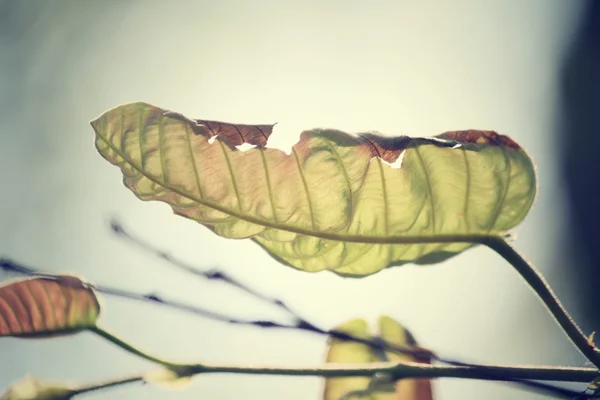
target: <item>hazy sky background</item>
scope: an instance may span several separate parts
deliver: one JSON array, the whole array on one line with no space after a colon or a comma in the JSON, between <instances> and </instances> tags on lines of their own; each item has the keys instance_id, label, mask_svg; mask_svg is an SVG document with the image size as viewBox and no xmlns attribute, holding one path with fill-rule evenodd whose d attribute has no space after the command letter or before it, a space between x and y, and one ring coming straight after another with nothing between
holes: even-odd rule
<instances>
[{"instance_id":1,"label":"hazy sky background","mask_svg":"<svg viewBox=\"0 0 600 400\"><path fill-rule=\"evenodd\" d=\"M304 128L329 127L354 132L377 130L386 134L421 136L462 129L492 129L511 136L529 151L539 168L540 195L529 217L517 230L517 247L547 275L563 265L553 249L563 222L561 188L556 176L554 135L558 65L583 12L584 1L543 0L507 1L257 1L0 1L0 169L2 188L0 215L0 254L48 271L75 273L97 283L157 294L240 316L268 318L279 315L222 285L193 280L110 235L107 222L115 215L145 238L202 267L218 267L268 294L280 297L311 320L329 328L355 316L373 320L385 313L407 325L421 343L446 357L485 363L582 365L582 360L535 296L508 264L489 250L479 247L440 265L396 267L364 279L343 279L328 273L308 274L280 265L252 242L222 239L196 223L173 215L166 204L141 202L121 184L121 172L97 155L89 122L110 107L141 100L199 118L245 123L278 123L269 145L290 148ZM323 337L236 327L130 302L103 298L102 324L143 348L165 357L186 361L286 365L316 365L322 361L325 347ZM151 366L89 333L72 337L35 341L4 339L0 341L0 389L29 372L42 379L85 381L138 372ZM136 385L89 395L90 399L309 399L319 399L322 383L319 379L215 375L198 377L188 391L174 392ZM438 399L542 399L504 384L443 379L433 383Z\"/></svg>"}]
</instances>

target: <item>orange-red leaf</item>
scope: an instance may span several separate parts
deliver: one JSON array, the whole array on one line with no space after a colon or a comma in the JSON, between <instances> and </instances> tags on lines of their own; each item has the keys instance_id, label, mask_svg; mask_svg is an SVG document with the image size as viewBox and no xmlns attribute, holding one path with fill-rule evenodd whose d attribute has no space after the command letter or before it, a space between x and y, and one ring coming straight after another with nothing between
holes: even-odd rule
<instances>
[{"instance_id":1,"label":"orange-red leaf","mask_svg":"<svg viewBox=\"0 0 600 400\"><path fill-rule=\"evenodd\" d=\"M94 326L100 311L100 305L93 291L77 278L70 276L62 276L55 279L49 278L34 278L10 282L0 287L0 336L31 337L40 337L71 333Z\"/></svg>"}]
</instances>

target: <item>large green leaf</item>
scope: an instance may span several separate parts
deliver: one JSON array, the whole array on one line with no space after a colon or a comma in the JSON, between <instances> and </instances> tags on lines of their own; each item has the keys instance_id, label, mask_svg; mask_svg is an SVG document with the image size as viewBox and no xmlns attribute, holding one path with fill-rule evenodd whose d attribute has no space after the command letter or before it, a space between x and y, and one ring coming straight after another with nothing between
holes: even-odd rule
<instances>
[{"instance_id":1,"label":"large green leaf","mask_svg":"<svg viewBox=\"0 0 600 400\"><path fill-rule=\"evenodd\" d=\"M511 139L491 131L450 131L433 138L385 137L372 134L350 135L339 131L318 129L304 132L290 154L265 146L274 126L237 125L193 119L144 103L132 103L109 110L91 123L96 133L96 146L104 158L122 169L125 184L141 199L167 201L177 214L196 220L222 236L230 238L251 238L282 262L307 271L331 270L343 275L368 275L388 266L410 262L429 263L441 261L468 248L471 244L459 241L432 243L445 235L500 234L517 225L527 214L536 195L535 169L527 154ZM257 146L244 152L236 147L244 143Z\"/></svg>"},{"instance_id":2,"label":"large green leaf","mask_svg":"<svg viewBox=\"0 0 600 400\"><path fill-rule=\"evenodd\" d=\"M10 282L0 286L0 337L6 336L25 337L44 337L70 334L95 326L100 310L100 305L93 291L82 283L78 278L71 276L60 276L55 279L47 278L32 278Z\"/></svg>"},{"instance_id":3,"label":"large green leaf","mask_svg":"<svg viewBox=\"0 0 600 400\"><path fill-rule=\"evenodd\" d=\"M330 378L325 380L324 400L347 400L354 399L377 400L431 400L433 397L430 379L404 379L394 382L384 377L351 377L349 378ZM368 363L390 361L417 362L426 362L413 357L393 352L379 352L364 344L330 338L326 359L326 363ZM378 322L378 331L376 335L387 343L401 347L418 349L417 344L411 333L390 317L382 316ZM370 334L366 321L359 319L354 319L339 326L334 330L345 332L359 338L372 340L374 337Z\"/></svg>"}]
</instances>

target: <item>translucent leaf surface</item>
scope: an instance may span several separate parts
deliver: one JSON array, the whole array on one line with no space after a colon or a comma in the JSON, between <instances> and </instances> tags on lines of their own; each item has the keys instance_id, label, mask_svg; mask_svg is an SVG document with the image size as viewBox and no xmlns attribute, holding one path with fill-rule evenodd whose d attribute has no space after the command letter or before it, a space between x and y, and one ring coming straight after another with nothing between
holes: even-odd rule
<instances>
[{"instance_id":1,"label":"translucent leaf surface","mask_svg":"<svg viewBox=\"0 0 600 400\"><path fill-rule=\"evenodd\" d=\"M290 154L265 146L273 125L237 125L193 119L144 103L132 103L109 110L91 123L96 133L96 146L102 156L122 170L125 184L141 199L165 201L178 214L197 221L222 236L230 238L251 238L281 262L308 271L331 270L344 275L368 275L386 267L410 262L425 263L439 262L468 248L471 244L454 242L430 243L446 235L502 233L520 223L531 207L536 189L534 166L525 152L511 139L491 131L468 131L448 132L432 138L388 137L371 134L350 135L339 131L318 129L304 132ZM236 147L244 143L255 145L252 149L241 151Z\"/></svg>"},{"instance_id":2,"label":"translucent leaf surface","mask_svg":"<svg viewBox=\"0 0 600 400\"><path fill-rule=\"evenodd\" d=\"M324 400L344 400L357 399L380 400L432 400L433 396L430 381L422 379L404 379L394 382L383 376L373 378L359 377L326 379L324 394ZM389 361L399 361L422 362L410 356L391 352L379 352L364 344L330 338L326 361L328 363L367 363ZM412 347L418 345L409 331L388 316L382 316L378 322L378 333L370 334L366 321L359 319L351 320L335 329L346 332L354 336L367 339L372 339L376 336L391 344L403 347Z\"/></svg>"},{"instance_id":3,"label":"translucent leaf surface","mask_svg":"<svg viewBox=\"0 0 600 400\"><path fill-rule=\"evenodd\" d=\"M100 311L99 303L93 291L85 286L77 277L64 276L56 279L42 278L34 278L11 282L0 287L0 336L33 337L41 337L73 333L80 330L94 326Z\"/></svg>"}]
</instances>

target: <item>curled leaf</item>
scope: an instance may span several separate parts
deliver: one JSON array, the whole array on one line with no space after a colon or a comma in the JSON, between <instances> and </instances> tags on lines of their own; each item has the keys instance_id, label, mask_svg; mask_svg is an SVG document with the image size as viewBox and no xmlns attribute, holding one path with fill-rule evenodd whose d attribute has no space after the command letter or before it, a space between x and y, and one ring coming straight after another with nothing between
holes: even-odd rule
<instances>
[{"instance_id":1,"label":"curled leaf","mask_svg":"<svg viewBox=\"0 0 600 400\"><path fill-rule=\"evenodd\" d=\"M91 122L96 134L96 147L103 157L122 170L125 185L142 200L158 200L168 203L176 213L199 222L221 236L231 238L251 238L281 262L306 271L331 270L339 274L359 276L371 274L391 265L440 262L470 247L470 243L435 243L442 236L468 234L502 234L521 222L532 205L536 190L535 168L525 151L514 141L495 132L474 130L449 132L431 138L389 137L368 133L353 136L336 130L318 129L303 132L290 154L265 146L273 125L238 125L193 119L144 103L132 103L109 110ZM245 151L237 150L244 143L257 146Z\"/></svg>"},{"instance_id":2,"label":"curled leaf","mask_svg":"<svg viewBox=\"0 0 600 400\"><path fill-rule=\"evenodd\" d=\"M69 400L76 394L76 390L65 384L39 380L31 376L27 376L14 383L4 392L0 396L0 400Z\"/></svg>"},{"instance_id":3,"label":"curled leaf","mask_svg":"<svg viewBox=\"0 0 600 400\"><path fill-rule=\"evenodd\" d=\"M394 382L392 378L384 375L377 375L372 378L359 377L341 378L330 378L325 380L324 400L343 400L358 399L381 400L432 400L433 397L430 380L422 379L404 379ZM430 360L413 357L412 355L388 351L382 352L367 345L354 342L330 338L326 359L326 363L369 363L387 361L430 362ZM389 317L383 315L378 322L378 332L376 336L387 343L401 347L418 350L420 354L426 352L419 348L412 334L398 323ZM375 335L369 333L367 323L361 319L354 319L334 329L345 332L360 338L373 339Z\"/></svg>"},{"instance_id":4,"label":"curled leaf","mask_svg":"<svg viewBox=\"0 0 600 400\"><path fill-rule=\"evenodd\" d=\"M32 278L10 282L0 286L0 336L31 337L43 337L69 334L94 326L100 311L100 305L93 291L82 283L78 278L70 276L62 276L55 279L47 278Z\"/></svg>"}]
</instances>

